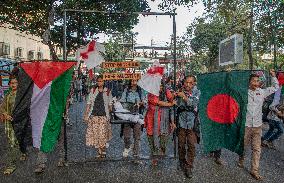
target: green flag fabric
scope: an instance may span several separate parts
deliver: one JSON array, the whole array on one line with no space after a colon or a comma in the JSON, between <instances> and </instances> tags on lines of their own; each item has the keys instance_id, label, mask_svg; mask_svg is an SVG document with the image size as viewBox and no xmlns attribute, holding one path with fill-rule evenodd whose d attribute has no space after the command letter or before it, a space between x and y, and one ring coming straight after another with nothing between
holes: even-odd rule
<instances>
[{"instance_id":1,"label":"green flag fabric","mask_svg":"<svg viewBox=\"0 0 284 183\"><path fill-rule=\"evenodd\" d=\"M201 92L199 107L200 120L201 124L201 131L205 152L209 152L223 148L229 149L231 151L235 152L240 155L243 153L243 144L248 96L248 86L250 71L232 71L228 72L219 72L200 75L198 77L198 87Z\"/></svg>"}]
</instances>

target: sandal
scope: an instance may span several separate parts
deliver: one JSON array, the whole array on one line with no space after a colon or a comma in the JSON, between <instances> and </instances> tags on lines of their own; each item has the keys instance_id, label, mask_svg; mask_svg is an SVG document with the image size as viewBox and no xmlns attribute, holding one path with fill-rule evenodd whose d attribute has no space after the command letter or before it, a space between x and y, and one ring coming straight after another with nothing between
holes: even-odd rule
<instances>
[{"instance_id":1,"label":"sandal","mask_svg":"<svg viewBox=\"0 0 284 183\"><path fill-rule=\"evenodd\" d=\"M158 164L158 160L157 159L153 159L152 161L152 165L155 166L159 165Z\"/></svg>"},{"instance_id":2,"label":"sandal","mask_svg":"<svg viewBox=\"0 0 284 183\"><path fill-rule=\"evenodd\" d=\"M37 166L37 167L34 171L34 173L40 174L44 172L45 170L45 165L41 165Z\"/></svg>"},{"instance_id":3,"label":"sandal","mask_svg":"<svg viewBox=\"0 0 284 183\"><path fill-rule=\"evenodd\" d=\"M10 166L12 167L8 167L4 170L3 174L6 175L10 175L16 170L16 166Z\"/></svg>"},{"instance_id":4,"label":"sandal","mask_svg":"<svg viewBox=\"0 0 284 183\"><path fill-rule=\"evenodd\" d=\"M59 159L57 166L59 167L63 167L67 165L66 164L64 160L63 159Z\"/></svg>"},{"instance_id":5,"label":"sandal","mask_svg":"<svg viewBox=\"0 0 284 183\"><path fill-rule=\"evenodd\" d=\"M22 154L20 157L20 161L26 161L27 159L27 154Z\"/></svg>"},{"instance_id":6,"label":"sandal","mask_svg":"<svg viewBox=\"0 0 284 183\"><path fill-rule=\"evenodd\" d=\"M257 180L263 180L263 178L260 174L259 176L259 173L256 173L250 172L250 175Z\"/></svg>"}]
</instances>

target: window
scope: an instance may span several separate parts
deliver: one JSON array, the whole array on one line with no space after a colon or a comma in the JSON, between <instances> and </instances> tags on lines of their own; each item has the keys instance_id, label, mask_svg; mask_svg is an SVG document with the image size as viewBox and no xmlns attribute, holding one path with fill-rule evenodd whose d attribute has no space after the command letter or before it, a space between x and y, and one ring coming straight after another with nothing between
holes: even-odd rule
<instances>
[{"instance_id":1,"label":"window","mask_svg":"<svg viewBox=\"0 0 284 183\"><path fill-rule=\"evenodd\" d=\"M28 52L28 59L30 60L34 60L35 58L35 51L31 50Z\"/></svg>"},{"instance_id":2,"label":"window","mask_svg":"<svg viewBox=\"0 0 284 183\"><path fill-rule=\"evenodd\" d=\"M42 60L43 58L43 53L41 51L37 52L37 54L38 60Z\"/></svg>"},{"instance_id":3,"label":"window","mask_svg":"<svg viewBox=\"0 0 284 183\"><path fill-rule=\"evenodd\" d=\"M1 42L0 45L0 56L10 55L10 45L7 43Z\"/></svg>"},{"instance_id":4,"label":"window","mask_svg":"<svg viewBox=\"0 0 284 183\"><path fill-rule=\"evenodd\" d=\"M16 49L15 57L18 58L23 58L23 48L19 47Z\"/></svg>"}]
</instances>

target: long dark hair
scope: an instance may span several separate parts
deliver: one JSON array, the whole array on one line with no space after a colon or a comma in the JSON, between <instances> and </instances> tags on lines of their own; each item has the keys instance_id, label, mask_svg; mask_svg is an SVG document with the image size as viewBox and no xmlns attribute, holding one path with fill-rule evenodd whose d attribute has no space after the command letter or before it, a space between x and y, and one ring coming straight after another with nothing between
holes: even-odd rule
<instances>
[{"instance_id":1,"label":"long dark hair","mask_svg":"<svg viewBox=\"0 0 284 183\"><path fill-rule=\"evenodd\" d=\"M99 77L98 75L95 81L96 81L96 84L94 85L94 89L98 88L98 87L97 83L98 79L102 79L103 81L103 75L99 75ZM106 84L104 80L104 83L103 88L105 88Z\"/></svg>"},{"instance_id":2,"label":"long dark hair","mask_svg":"<svg viewBox=\"0 0 284 183\"><path fill-rule=\"evenodd\" d=\"M9 78L8 86L9 84L10 86L11 80L15 79L16 81L17 79L16 75L10 75Z\"/></svg>"},{"instance_id":3,"label":"long dark hair","mask_svg":"<svg viewBox=\"0 0 284 183\"><path fill-rule=\"evenodd\" d=\"M165 82L163 81L161 81L161 84L162 88L160 89L159 98L160 101L164 101L166 98L166 89Z\"/></svg>"}]
</instances>

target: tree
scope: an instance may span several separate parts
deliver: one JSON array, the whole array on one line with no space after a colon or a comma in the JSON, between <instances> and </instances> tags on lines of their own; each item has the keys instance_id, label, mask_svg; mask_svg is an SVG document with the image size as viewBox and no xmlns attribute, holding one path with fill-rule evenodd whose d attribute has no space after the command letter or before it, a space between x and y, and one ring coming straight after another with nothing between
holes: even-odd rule
<instances>
[{"instance_id":1,"label":"tree","mask_svg":"<svg viewBox=\"0 0 284 183\"><path fill-rule=\"evenodd\" d=\"M276 67L277 55L277 48L284 48L284 10L284 1L276 1L268 0L264 1L244 0L162 0L161 8L168 9L173 9L176 5L190 6L195 3L199 2L203 3L207 12L205 19L209 23L215 16L222 18L228 27L226 35L230 35L234 33L242 33L244 36L244 46L246 51L248 55L249 63L251 69L253 68L253 64L257 64L257 60L254 60L255 55L252 51L256 51L261 54L270 51L274 48L275 65Z\"/></svg>"},{"instance_id":2,"label":"tree","mask_svg":"<svg viewBox=\"0 0 284 183\"><path fill-rule=\"evenodd\" d=\"M149 8L146 0L124 0L118 1L114 0L104 1L98 0L94 1L82 0L40 0L36 1L30 0L6 0L1 2L0 11L0 24L7 23L11 26L12 29L26 32L33 35L42 36L44 32L50 28L50 40L48 43L53 59L57 59L57 57L54 49L55 45L63 47L63 9L81 9L86 10L86 9L111 12L107 14L101 13L95 13L67 12L67 53L76 50L81 45L87 43L88 39L93 37L96 33L103 32L107 33L112 32L122 32L126 30L130 30L138 21L138 14L130 14L133 12L148 11ZM50 27L48 19L53 19L51 12L54 12L54 18L55 24ZM125 13L115 14L115 12L129 12Z\"/></svg>"},{"instance_id":3,"label":"tree","mask_svg":"<svg viewBox=\"0 0 284 183\"><path fill-rule=\"evenodd\" d=\"M206 22L204 18L200 18L196 19L194 23L193 23L188 27L186 35L187 39L191 46L192 51L196 54L199 55L205 55L205 63L204 63L209 70L209 71L213 71L217 68L218 48L219 42L225 38L228 29L222 20L218 19L218 17L216 17L210 22Z\"/></svg>"},{"instance_id":4,"label":"tree","mask_svg":"<svg viewBox=\"0 0 284 183\"><path fill-rule=\"evenodd\" d=\"M159 8L163 10L169 11L173 11L177 6L185 6L189 8L191 7L199 1L197 0L161 0L161 2L159 4ZM151 0L154 1L156 0Z\"/></svg>"}]
</instances>

